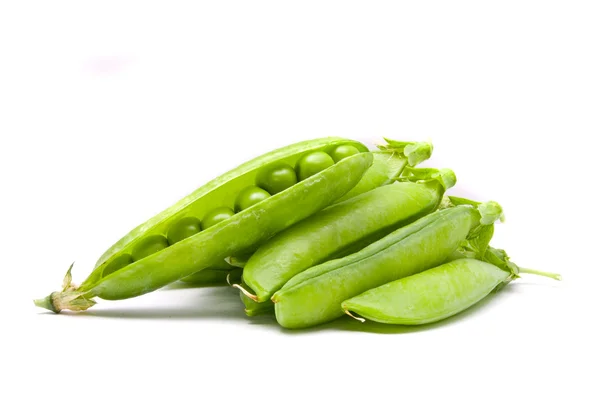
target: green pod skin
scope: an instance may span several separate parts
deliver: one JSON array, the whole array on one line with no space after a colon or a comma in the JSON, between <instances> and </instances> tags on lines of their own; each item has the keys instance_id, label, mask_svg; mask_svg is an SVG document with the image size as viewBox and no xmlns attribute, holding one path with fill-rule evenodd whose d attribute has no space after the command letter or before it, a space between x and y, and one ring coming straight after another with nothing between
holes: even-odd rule
<instances>
[{"instance_id":1,"label":"green pod skin","mask_svg":"<svg viewBox=\"0 0 600 401\"><path fill-rule=\"evenodd\" d=\"M84 284L91 284L102 278L102 269L113 259L124 253L131 253L131 249L146 237L155 234L166 234L173 224L186 217L193 216L202 221L206 215L211 213L217 208L227 207L233 209L235 200L242 190L254 184L257 176L265 166L275 163L285 163L293 166L304 155L317 151L331 152L339 145L351 145L363 152L368 152L367 148L359 142L337 137L330 137L301 142L272 151L245 163L207 183L173 205L132 230L108 249L98 260L94 270L86 280Z\"/></svg>"},{"instance_id":2,"label":"green pod skin","mask_svg":"<svg viewBox=\"0 0 600 401\"><path fill-rule=\"evenodd\" d=\"M184 283L196 286L223 286L228 285L228 279L235 282L240 280L242 275L242 269L238 268L232 268L231 265L229 270L221 269L208 268L195 273L181 279Z\"/></svg>"},{"instance_id":3,"label":"green pod skin","mask_svg":"<svg viewBox=\"0 0 600 401\"><path fill-rule=\"evenodd\" d=\"M275 234L328 206L355 186L373 162L373 155L368 151L347 158L293 186L257 204L210 228L176 243L169 247L128 265L97 281L86 280L80 287L76 288L70 285L70 277L62 292L52 293L47 301L37 300L36 304L46 307L50 302L52 311L64 309L84 310L93 305L92 297L113 300L130 298L150 292L210 266L233 254L242 253L263 242Z\"/></svg>"},{"instance_id":4,"label":"green pod skin","mask_svg":"<svg viewBox=\"0 0 600 401\"><path fill-rule=\"evenodd\" d=\"M452 261L426 271L385 284L367 291L342 303L342 310L354 312L367 319L382 323L409 325L418 325L436 322L457 314L474 305L484 298L500 285L510 279L511 273L492 264L475 259L464 258Z\"/></svg>"},{"instance_id":5,"label":"green pod skin","mask_svg":"<svg viewBox=\"0 0 600 401\"><path fill-rule=\"evenodd\" d=\"M305 270L326 260L366 238L373 242L402 226L412 222L436 209L440 203L445 190L437 180L423 183L402 182L377 188L343 202L331 206L315 214L271 238L255 252L244 267L244 281L256 294L258 302L265 302L290 279Z\"/></svg>"},{"instance_id":6,"label":"green pod skin","mask_svg":"<svg viewBox=\"0 0 600 401\"><path fill-rule=\"evenodd\" d=\"M476 209L470 206L458 206L453 208L437 211L397 230L360 251L341 259L336 259L313 267L297 275L272 297L278 323L285 328L305 328L333 320L343 315L340 305L345 300L391 281L415 274L441 264L467 237L470 231L479 225L480 215Z\"/></svg>"}]
</instances>

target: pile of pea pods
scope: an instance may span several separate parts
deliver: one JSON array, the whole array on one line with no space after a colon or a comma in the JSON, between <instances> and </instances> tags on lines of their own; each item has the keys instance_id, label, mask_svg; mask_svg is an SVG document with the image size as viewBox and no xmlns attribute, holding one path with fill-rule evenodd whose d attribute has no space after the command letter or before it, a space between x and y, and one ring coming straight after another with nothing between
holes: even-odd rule
<instances>
[{"instance_id":1,"label":"pile of pea pods","mask_svg":"<svg viewBox=\"0 0 600 401\"><path fill-rule=\"evenodd\" d=\"M270 152L247 162L207 183L165 210L133 229L104 252L87 278L79 285L72 283L70 267L63 281L62 289L36 301L36 305L58 313L62 310L83 311L95 305L95 299L118 300L139 296L180 281L199 286L229 285L239 290L240 303L247 315L274 314L279 325L291 329L307 328L341 318L401 325L418 325L439 321L461 312L525 273L537 274L560 280L560 275L521 268L512 262L505 251L490 246L496 221L504 219L502 208L497 202L465 199L447 194L456 182L456 175L448 168L416 167L430 158L433 148L431 143L398 141L384 138L385 143L372 149L358 141L334 136L296 143Z\"/></svg>"}]
</instances>

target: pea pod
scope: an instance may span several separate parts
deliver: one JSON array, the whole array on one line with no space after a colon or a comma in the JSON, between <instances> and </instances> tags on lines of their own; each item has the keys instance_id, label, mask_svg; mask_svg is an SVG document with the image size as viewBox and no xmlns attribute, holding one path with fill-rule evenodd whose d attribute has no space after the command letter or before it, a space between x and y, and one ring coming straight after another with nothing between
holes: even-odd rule
<instances>
[{"instance_id":1,"label":"pea pod","mask_svg":"<svg viewBox=\"0 0 600 401\"><path fill-rule=\"evenodd\" d=\"M313 267L297 275L272 297L278 322L285 328L299 328L308 327L333 320L343 315L340 305L345 300L391 281L417 273L441 264L468 237L470 232L480 227L482 217L477 208L465 205L461 205L432 213L406 226L401 228L354 254Z\"/></svg>"},{"instance_id":2,"label":"pea pod","mask_svg":"<svg viewBox=\"0 0 600 401\"><path fill-rule=\"evenodd\" d=\"M61 309L84 310L95 304L94 297L113 300L135 297L159 288L217 263L230 255L250 250L273 235L324 208L342 196L358 183L373 161L373 156L364 145L354 141L336 138L326 138L293 145L270 153L245 164L203 186L171 207L133 230L105 252L97 263L97 267L79 287L72 284L70 270L66 274L62 289L35 303L58 313ZM255 204L253 196L246 202L238 202L236 198L246 188L254 183L260 170L281 163L295 164L306 154L314 152L330 152L342 145L351 145L360 151L317 173L310 169L310 176L288 188ZM183 218L193 216L202 221L203 214L220 207L233 207L234 203L238 205L248 205L245 209L199 232L166 247L160 248L164 241L155 237L165 236L171 226ZM126 259L126 255L142 255L128 264L121 262L118 270L111 267L115 260ZM152 238L151 246L154 253L148 254L139 248L148 242ZM103 274L106 268L111 274Z\"/></svg>"},{"instance_id":3,"label":"pea pod","mask_svg":"<svg viewBox=\"0 0 600 401\"><path fill-rule=\"evenodd\" d=\"M252 299L259 302L266 301L289 280L300 272L340 254L358 244L364 247L363 241L373 242L395 230L435 210L439 205L445 191L455 183L454 173L449 170L437 171L428 169L430 176L436 177L420 183L404 182L383 186L329 207L276 235L258 249L245 265L243 274L245 282L257 295L247 294Z\"/></svg>"},{"instance_id":4,"label":"pea pod","mask_svg":"<svg viewBox=\"0 0 600 401\"><path fill-rule=\"evenodd\" d=\"M382 323L410 325L418 325L436 322L457 314L476 304L492 292L502 287L517 277L520 272L538 274L561 280L559 275L519 268L508 260L502 261L497 254L498 250L489 250L485 260L495 259L496 263L470 258L457 259L426 271L385 284L367 291L342 303L342 309L349 315L361 321L368 319ZM362 318L354 316L351 312L359 314Z\"/></svg>"}]
</instances>

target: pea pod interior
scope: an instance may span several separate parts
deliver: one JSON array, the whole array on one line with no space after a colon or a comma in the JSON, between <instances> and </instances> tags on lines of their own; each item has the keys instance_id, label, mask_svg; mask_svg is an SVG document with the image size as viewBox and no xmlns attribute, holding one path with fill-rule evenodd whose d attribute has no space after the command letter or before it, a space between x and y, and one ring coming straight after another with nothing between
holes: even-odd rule
<instances>
[{"instance_id":1,"label":"pea pod interior","mask_svg":"<svg viewBox=\"0 0 600 401\"><path fill-rule=\"evenodd\" d=\"M329 205L356 185L373 162L373 155L369 152L363 152L344 159L323 171L259 203L208 229L120 269L96 282L83 284L76 290L87 298L96 296L106 299L124 299L147 293L211 265L230 255L248 250L280 231L309 216Z\"/></svg>"},{"instance_id":2,"label":"pea pod interior","mask_svg":"<svg viewBox=\"0 0 600 401\"><path fill-rule=\"evenodd\" d=\"M102 270L123 255L130 254L140 242L151 236L165 236L172 225L184 218L191 217L201 220L208 213L220 207L234 208L235 199L241 191L255 184L258 173L269 166L283 163L294 166L300 158L313 152L332 152L340 145L350 145L362 152L368 152L367 148L359 142L335 137L330 137L302 142L273 151L243 164L204 185L172 206L148 220L131 231L109 248L97 261L95 270L86 280L85 284L90 284L97 281L104 276Z\"/></svg>"}]
</instances>

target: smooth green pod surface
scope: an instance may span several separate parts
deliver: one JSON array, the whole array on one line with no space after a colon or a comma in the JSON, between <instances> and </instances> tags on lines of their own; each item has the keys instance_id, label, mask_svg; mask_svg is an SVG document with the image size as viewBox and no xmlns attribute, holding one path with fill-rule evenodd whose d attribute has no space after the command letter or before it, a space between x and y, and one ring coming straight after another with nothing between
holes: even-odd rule
<instances>
[{"instance_id":1,"label":"smooth green pod surface","mask_svg":"<svg viewBox=\"0 0 600 401\"><path fill-rule=\"evenodd\" d=\"M258 303L266 301L289 280L299 273L323 261L366 238L373 242L394 230L415 220L437 209L445 190L436 180L425 183L402 182L380 187L337 204L330 206L271 238L255 252L244 267L244 282L256 293Z\"/></svg>"},{"instance_id":2,"label":"smooth green pod surface","mask_svg":"<svg viewBox=\"0 0 600 401\"><path fill-rule=\"evenodd\" d=\"M345 300L391 281L417 273L440 264L464 241L471 229L478 226L480 215L475 208L468 206L458 206L429 214L413 223L401 228L354 254L313 267L297 275L272 297L278 322L285 328L303 328L327 322L344 315L340 305Z\"/></svg>"},{"instance_id":3,"label":"smooth green pod surface","mask_svg":"<svg viewBox=\"0 0 600 401\"><path fill-rule=\"evenodd\" d=\"M502 269L492 264L475 259L464 258L455 260L423 272L391 282L365 292L342 303L342 310L354 312L367 319L383 323L410 325L419 325L438 321L454 315L474 305L488 295L499 285L509 279L511 272Z\"/></svg>"}]
</instances>

